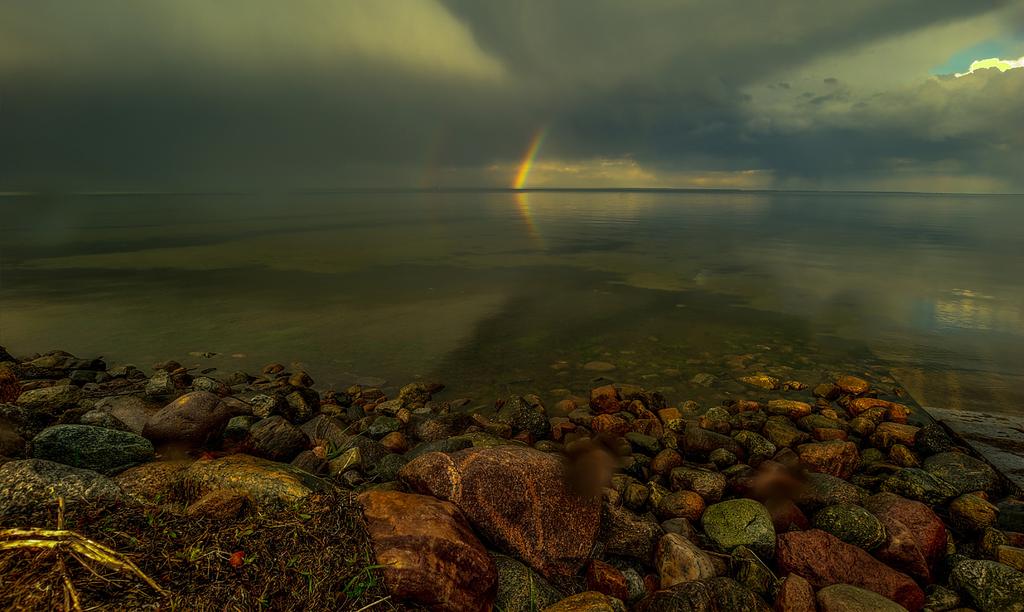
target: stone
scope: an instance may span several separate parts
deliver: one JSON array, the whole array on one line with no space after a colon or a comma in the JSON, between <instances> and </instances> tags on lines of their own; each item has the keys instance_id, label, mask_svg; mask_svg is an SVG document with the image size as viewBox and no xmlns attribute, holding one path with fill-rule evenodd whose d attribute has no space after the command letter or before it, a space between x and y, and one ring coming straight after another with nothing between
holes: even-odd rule
<instances>
[{"instance_id":1,"label":"stone","mask_svg":"<svg viewBox=\"0 0 1024 612\"><path fill-rule=\"evenodd\" d=\"M889 451L889 459L894 464L903 467L919 467L920 463L917 457L910 448L902 444L894 444Z\"/></svg>"},{"instance_id":2,"label":"stone","mask_svg":"<svg viewBox=\"0 0 1024 612\"><path fill-rule=\"evenodd\" d=\"M352 447L343 451L339 454L327 460L327 473L333 476L341 474L350 469L357 469L363 466L362 454L358 447Z\"/></svg>"},{"instance_id":3,"label":"stone","mask_svg":"<svg viewBox=\"0 0 1024 612\"><path fill-rule=\"evenodd\" d=\"M626 612L622 601L594 591L586 591L568 597L550 606L543 608L541 612Z\"/></svg>"},{"instance_id":4,"label":"stone","mask_svg":"<svg viewBox=\"0 0 1024 612\"><path fill-rule=\"evenodd\" d=\"M654 564L659 574L661 589L667 589L681 583L702 580L716 576L718 571L712 557L682 535L671 533L665 535L659 540L655 555Z\"/></svg>"},{"instance_id":5,"label":"stone","mask_svg":"<svg viewBox=\"0 0 1024 612\"><path fill-rule=\"evenodd\" d=\"M25 440L18 434L14 427L9 424L4 420L0 418L0 457L6 457L10 458L19 457L25 452L26 444Z\"/></svg>"},{"instance_id":6,"label":"stone","mask_svg":"<svg viewBox=\"0 0 1024 612\"><path fill-rule=\"evenodd\" d=\"M191 498L195 499L215 489L231 489L243 493L259 506L272 507L281 504L290 504L300 500L313 493L328 493L337 490L332 484L290 465L274 462L244 454L236 454L214 459L200 459L191 464L182 474L181 481L184 490L189 492Z\"/></svg>"},{"instance_id":7,"label":"stone","mask_svg":"<svg viewBox=\"0 0 1024 612\"><path fill-rule=\"evenodd\" d=\"M216 395L202 391L196 391L184 395L171 402L150 416L143 429L142 435L155 443L177 443L195 446L201 446L219 435L230 418L246 412L248 408L239 402L223 399Z\"/></svg>"},{"instance_id":8,"label":"stone","mask_svg":"<svg viewBox=\"0 0 1024 612\"><path fill-rule=\"evenodd\" d=\"M771 417L766 422L763 428L764 435L774 444L779 448L789 447L806 442L811 438L808 434L795 427L787 417Z\"/></svg>"},{"instance_id":9,"label":"stone","mask_svg":"<svg viewBox=\"0 0 1024 612\"><path fill-rule=\"evenodd\" d=\"M731 429L730 419L731 415L728 410L722 407L714 407L709 409L702 415L698 419L697 423L700 428L715 432L721 434L728 434Z\"/></svg>"},{"instance_id":10,"label":"stone","mask_svg":"<svg viewBox=\"0 0 1024 612\"><path fill-rule=\"evenodd\" d=\"M886 542L874 551L876 557L901 570L926 582L931 580L931 568L945 552L947 543L947 532L942 520L925 504L890 493L879 493L868 498L864 503L866 509L879 518L886 531Z\"/></svg>"},{"instance_id":11,"label":"stone","mask_svg":"<svg viewBox=\"0 0 1024 612\"><path fill-rule=\"evenodd\" d=\"M690 381L693 384L705 387L712 387L716 382L718 378L709 373L705 373L701 372L693 376Z\"/></svg>"},{"instance_id":12,"label":"stone","mask_svg":"<svg viewBox=\"0 0 1024 612\"><path fill-rule=\"evenodd\" d=\"M957 592L944 586L932 584L927 586L925 590L926 595L925 610L932 612L947 612L960 607L961 600Z\"/></svg>"},{"instance_id":13,"label":"stone","mask_svg":"<svg viewBox=\"0 0 1024 612\"><path fill-rule=\"evenodd\" d=\"M872 591L890 599L912 611L920 610L924 602L924 593L910 577L889 567L858 547L845 543L824 531L813 529L808 531L779 534L777 541L776 560L780 572L787 574L796 573L808 580L811 585L819 589L836 584L848 584Z\"/></svg>"},{"instance_id":14,"label":"stone","mask_svg":"<svg viewBox=\"0 0 1024 612\"><path fill-rule=\"evenodd\" d=\"M145 395L152 398L166 398L178 394L178 387L170 371L163 370L157 372L150 378L145 386L144 391Z\"/></svg>"},{"instance_id":15,"label":"stone","mask_svg":"<svg viewBox=\"0 0 1024 612\"><path fill-rule=\"evenodd\" d=\"M346 425L336 417L320 414L300 425L299 429L307 436L312 446L323 446L329 449L339 449L345 446L351 438Z\"/></svg>"},{"instance_id":16,"label":"stone","mask_svg":"<svg viewBox=\"0 0 1024 612\"><path fill-rule=\"evenodd\" d=\"M554 604L562 599L563 595L542 577L527 566L516 559L502 554L491 553L497 572L497 589L494 605L495 609L507 612L533 612Z\"/></svg>"},{"instance_id":17,"label":"stone","mask_svg":"<svg viewBox=\"0 0 1024 612\"><path fill-rule=\"evenodd\" d=\"M978 532L995 525L998 519L999 511L997 507L981 497L973 494L965 494L953 500L949 506L949 514L951 525L956 529L965 533Z\"/></svg>"},{"instance_id":18,"label":"stone","mask_svg":"<svg viewBox=\"0 0 1024 612\"><path fill-rule=\"evenodd\" d=\"M745 430L737 433L733 436L735 440L741 444L747 453L748 463L755 466L765 459L771 458L778 450L775 444L764 437L752 431Z\"/></svg>"},{"instance_id":19,"label":"stone","mask_svg":"<svg viewBox=\"0 0 1024 612\"><path fill-rule=\"evenodd\" d=\"M784 497L779 499L769 500L767 506L772 517L772 522L777 534L795 530L807 530L810 526L810 522L806 516L794 502Z\"/></svg>"},{"instance_id":20,"label":"stone","mask_svg":"<svg viewBox=\"0 0 1024 612\"><path fill-rule=\"evenodd\" d=\"M741 445L730 437L696 427L688 426L683 433L682 447L688 455L704 457L716 449L724 449L741 458L746 456L745 452Z\"/></svg>"},{"instance_id":21,"label":"stone","mask_svg":"<svg viewBox=\"0 0 1024 612\"><path fill-rule=\"evenodd\" d=\"M117 396L107 397L98 400L94 405L93 409L107 413L125 425L131 432L142 435L146 423L151 416L160 410L162 406L159 402L155 402L151 399L140 395Z\"/></svg>"},{"instance_id":22,"label":"stone","mask_svg":"<svg viewBox=\"0 0 1024 612\"><path fill-rule=\"evenodd\" d=\"M84 425L55 425L44 430L32 440L32 451L33 457L62 463L76 467L97 471L108 475L128 468L133 465L153 459L155 452L152 443L139 435L129 432Z\"/></svg>"},{"instance_id":23,"label":"stone","mask_svg":"<svg viewBox=\"0 0 1024 612\"><path fill-rule=\"evenodd\" d=\"M739 546L734 549L732 553L731 565L733 576L737 582L766 599L774 600L779 587L779 580L755 552L744 546Z\"/></svg>"},{"instance_id":24,"label":"stone","mask_svg":"<svg viewBox=\"0 0 1024 612\"><path fill-rule=\"evenodd\" d=\"M308 447L309 441L305 434L297 427L278 414L259 421L252 426L249 433L253 454L275 461L289 461L300 452Z\"/></svg>"},{"instance_id":25,"label":"stone","mask_svg":"<svg viewBox=\"0 0 1024 612\"><path fill-rule=\"evenodd\" d=\"M450 453L475 447L484 448L489 448L494 445L478 445L476 439L465 436L457 437L422 443L416 446L405 454L407 459L412 460L424 455L435 452ZM521 445L521 443L503 440L499 446L517 445Z\"/></svg>"},{"instance_id":26,"label":"stone","mask_svg":"<svg viewBox=\"0 0 1024 612\"><path fill-rule=\"evenodd\" d=\"M999 512L997 524L999 528L1007 531L1020 532L1024 532L1024 501L1018 500L1009 499L999 502L997 505Z\"/></svg>"},{"instance_id":27,"label":"stone","mask_svg":"<svg viewBox=\"0 0 1024 612\"><path fill-rule=\"evenodd\" d=\"M628 586L624 574L612 565L598 559L592 559L586 571L586 584L588 590L599 592L605 595L624 601L628 600Z\"/></svg>"},{"instance_id":28,"label":"stone","mask_svg":"<svg viewBox=\"0 0 1024 612\"><path fill-rule=\"evenodd\" d=\"M724 449L720 448L712 451L709 455L709 460L719 469L723 469L735 465L738 461L736 455Z\"/></svg>"},{"instance_id":29,"label":"stone","mask_svg":"<svg viewBox=\"0 0 1024 612\"><path fill-rule=\"evenodd\" d=\"M794 573L782 580L773 608L774 612L817 612L814 589L807 580Z\"/></svg>"},{"instance_id":30,"label":"stone","mask_svg":"<svg viewBox=\"0 0 1024 612\"><path fill-rule=\"evenodd\" d=\"M108 413L98 410L93 409L81 415L78 420L78 424L121 431L130 432L130 429L123 423Z\"/></svg>"},{"instance_id":31,"label":"stone","mask_svg":"<svg viewBox=\"0 0 1024 612\"><path fill-rule=\"evenodd\" d=\"M702 526L709 539L718 549L728 552L739 546L745 546L764 558L773 558L776 536L771 515L765 506L755 500L747 499L733 499L711 505L705 511L701 520Z\"/></svg>"},{"instance_id":32,"label":"stone","mask_svg":"<svg viewBox=\"0 0 1024 612\"><path fill-rule=\"evenodd\" d=\"M864 379L851 375L843 375L836 379L835 384L843 394L862 395L870 390L870 383Z\"/></svg>"},{"instance_id":33,"label":"stone","mask_svg":"<svg viewBox=\"0 0 1024 612\"><path fill-rule=\"evenodd\" d=\"M215 489L204 495L187 507L185 515L190 516L224 520L237 518L244 510L248 502L246 496L240 492L228 489Z\"/></svg>"},{"instance_id":34,"label":"stone","mask_svg":"<svg viewBox=\"0 0 1024 612\"><path fill-rule=\"evenodd\" d=\"M720 608L715 604L713 592L704 581L691 581L677 584L673 587L656 591L640 603L637 609L643 612L720 612Z\"/></svg>"},{"instance_id":35,"label":"stone","mask_svg":"<svg viewBox=\"0 0 1024 612\"><path fill-rule=\"evenodd\" d=\"M82 392L79 387L71 385L55 385L21 392L15 403L22 407L35 410L43 410L55 414L62 410L77 406L82 397Z\"/></svg>"},{"instance_id":36,"label":"stone","mask_svg":"<svg viewBox=\"0 0 1024 612\"><path fill-rule=\"evenodd\" d=\"M590 427L595 433L612 435L618 437L623 436L629 432L630 426L629 422L619 416L611 414L599 414L590 422Z\"/></svg>"},{"instance_id":37,"label":"stone","mask_svg":"<svg viewBox=\"0 0 1024 612\"><path fill-rule=\"evenodd\" d=\"M383 482L396 481L401 470L409 461L405 456L396 454L388 454L375 463L367 467L364 463L364 470L378 482Z\"/></svg>"},{"instance_id":38,"label":"stone","mask_svg":"<svg viewBox=\"0 0 1024 612\"><path fill-rule=\"evenodd\" d=\"M547 436L549 429L549 423L543 412L539 412L533 407L521 396L512 396L506 400L494 418L496 422L507 424L516 432L527 431L536 440L542 439Z\"/></svg>"},{"instance_id":39,"label":"stone","mask_svg":"<svg viewBox=\"0 0 1024 612\"><path fill-rule=\"evenodd\" d=\"M794 420L802 418L812 413L812 407L809 403L794 400L780 399L768 401L767 412L771 415L777 415L786 417Z\"/></svg>"},{"instance_id":40,"label":"stone","mask_svg":"<svg viewBox=\"0 0 1024 612\"><path fill-rule=\"evenodd\" d=\"M251 407L253 415L260 418L266 418L283 412L285 404L283 398L275 394L255 394L247 400Z\"/></svg>"},{"instance_id":41,"label":"stone","mask_svg":"<svg viewBox=\"0 0 1024 612\"><path fill-rule=\"evenodd\" d=\"M836 584L821 589L817 594L817 600L820 612L863 612L869 610L873 612L906 612L906 608L874 592L846 584Z\"/></svg>"},{"instance_id":42,"label":"stone","mask_svg":"<svg viewBox=\"0 0 1024 612\"><path fill-rule=\"evenodd\" d=\"M705 503L703 499L698 493L691 491L677 491L666 494L659 499L656 505L657 514L663 519L682 518L693 521L699 520L705 509Z\"/></svg>"},{"instance_id":43,"label":"stone","mask_svg":"<svg viewBox=\"0 0 1024 612\"><path fill-rule=\"evenodd\" d=\"M1006 545L1000 545L996 547L996 560L1001 563L1010 567L1018 571L1024 571L1024 548Z\"/></svg>"},{"instance_id":44,"label":"stone","mask_svg":"<svg viewBox=\"0 0 1024 612\"><path fill-rule=\"evenodd\" d=\"M381 445L393 453L405 453L409 448L409 443L405 435L399 431L393 431L383 436L380 441Z\"/></svg>"},{"instance_id":45,"label":"stone","mask_svg":"<svg viewBox=\"0 0 1024 612\"><path fill-rule=\"evenodd\" d=\"M944 481L925 471L918 468L903 468L885 480L880 487L882 491L892 493L915 500L934 505L943 504L957 495L957 490Z\"/></svg>"},{"instance_id":46,"label":"stone","mask_svg":"<svg viewBox=\"0 0 1024 612\"><path fill-rule=\"evenodd\" d=\"M811 472L807 474L797 494L795 501L805 511L812 512L825 506L843 503L860 503L864 496L863 490L846 481L831 475Z\"/></svg>"},{"instance_id":47,"label":"stone","mask_svg":"<svg viewBox=\"0 0 1024 612\"><path fill-rule=\"evenodd\" d=\"M690 490L700 495L706 503L714 503L721 499L727 483L725 476L719 472L701 468L686 466L682 466L671 470L670 479L673 490Z\"/></svg>"},{"instance_id":48,"label":"stone","mask_svg":"<svg viewBox=\"0 0 1024 612\"><path fill-rule=\"evenodd\" d=\"M762 373L752 375L739 377L740 382L759 388L766 390L778 390L781 386L779 379Z\"/></svg>"},{"instance_id":49,"label":"stone","mask_svg":"<svg viewBox=\"0 0 1024 612\"><path fill-rule=\"evenodd\" d=\"M192 459L176 459L172 460L160 460L142 464L124 471L113 477L114 482L135 502L145 504L159 504L167 501L174 496L176 487L180 480L181 476L192 462Z\"/></svg>"},{"instance_id":50,"label":"stone","mask_svg":"<svg viewBox=\"0 0 1024 612\"><path fill-rule=\"evenodd\" d=\"M604 543L606 554L635 559L644 563L649 563L652 558L657 541L662 534L662 530L658 524L652 520L638 515L626 509L605 504L603 510L603 516L600 541Z\"/></svg>"},{"instance_id":51,"label":"stone","mask_svg":"<svg viewBox=\"0 0 1024 612\"><path fill-rule=\"evenodd\" d=\"M982 461L964 453L952 452L947 452L930 456L924 460L923 467L925 471L950 485L958 495L980 491L991 493L997 491L999 484L999 476L989 465Z\"/></svg>"},{"instance_id":52,"label":"stone","mask_svg":"<svg viewBox=\"0 0 1024 612\"><path fill-rule=\"evenodd\" d=\"M803 444L798 446L797 450L801 463L811 470L816 472L828 474L844 480L849 478L859 466L860 460L858 449L854 443L843 441L829 441Z\"/></svg>"},{"instance_id":53,"label":"stone","mask_svg":"<svg viewBox=\"0 0 1024 612\"><path fill-rule=\"evenodd\" d=\"M951 585L965 592L980 612L1024 612L1024 574L1007 566L994 561L961 558L953 565L950 575Z\"/></svg>"},{"instance_id":54,"label":"stone","mask_svg":"<svg viewBox=\"0 0 1024 612\"><path fill-rule=\"evenodd\" d=\"M607 385L591 389L590 394L589 404L595 414L607 414L619 412L622 408L618 390L612 385Z\"/></svg>"},{"instance_id":55,"label":"stone","mask_svg":"<svg viewBox=\"0 0 1024 612\"><path fill-rule=\"evenodd\" d=\"M889 422L883 422L876 427L870 438L870 443L877 448L886 449L890 448L895 444L901 444L908 447L914 447L920 428L909 425Z\"/></svg>"},{"instance_id":56,"label":"stone","mask_svg":"<svg viewBox=\"0 0 1024 612\"><path fill-rule=\"evenodd\" d=\"M526 447L500 446L488 448L472 448L448 454L430 453L416 458L401 470L400 476L414 491L430 494L440 499L453 502L465 512L471 523L485 538L500 549L516 555L546 577L574 575L589 556L600 526L601 498L581 495L571 489L566 478L566 467L560 457Z\"/></svg>"},{"instance_id":57,"label":"stone","mask_svg":"<svg viewBox=\"0 0 1024 612\"><path fill-rule=\"evenodd\" d=\"M320 405L320 400L319 395L314 389L303 387L296 388L290 393L285 396L285 403L282 407L283 414L288 420L294 424L300 425L311 419L319 411Z\"/></svg>"},{"instance_id":58,"label":"stone","mask_svg":"<svg viewBox=\"0 0 1024 612\"><path fill-rule=\"evenodd\" d=\"M359 496L377 563L383 567L384 581L394 599L409 601L439 611L485 611L491 609L497 591L498 575L494 561L476 537L458 508L453 504L425 496L391 491L371 490Z\"/></svg>"},{"instance_id":59,"label":"stone","mask_svg":"<svg viewBox=\"0 0 1024 612\"><path fill-rule=\"evenodd\" d=\"M667 474L673 469L683 464L683 458L678 452L672 449L666 448L655 455L650 464L650 470L656 474Z\"/></svg>"},{"instance_id":60,"label":"stone","mask_svg":"<svg viewBox=\"0 0 1024 612\"><path fill-rule=\"evenodd\" d=\"M755 612L769 612L770 609L764 601L749 589L728 577L720 576L706 580L705 583L710 591L714 607L721 611L732 610L739 610Z\"/></svg>"},{"instance_id":61,"label":"stone","mask_svg":"<svg viewBox=\"0 0 1024 612\"><path fill-rule=\"evenodd\" d=\"M825 531L845 542L859 547L865 550L870 551L882 545L886 540L886 530L878 518L863 507L851 504L839 504L822 508L814 517L813 524L815 528Z\"/></svg>"},{"instance_id":62,"label":"stone","mask_svg":"<svg viewBox=\"0 0 1024 612\"><path fill-rule=\"evenodd\" d=\"M126 497L121 488L112 480L92 470L78 468L42 459L13 460L0 465L0 478L4 491L0 498L0 517L34 511L40 508L51 508L56 511L58 497L63 497L68 507L73 507L79 504L113 507L123 503Z\"/></svg>"},{"instance_id":63,"label":"stone","mask_svg":"<svg viewBox=\"0 0 1024 612\"><path fill-rule=\"evenodd\" d=\"M915 443L915 449L923 455L927 456L950 451L955 448L955 444L940 424L936 423L931 423L921 428L917 436Z\"/></svg>"}]
</instances>

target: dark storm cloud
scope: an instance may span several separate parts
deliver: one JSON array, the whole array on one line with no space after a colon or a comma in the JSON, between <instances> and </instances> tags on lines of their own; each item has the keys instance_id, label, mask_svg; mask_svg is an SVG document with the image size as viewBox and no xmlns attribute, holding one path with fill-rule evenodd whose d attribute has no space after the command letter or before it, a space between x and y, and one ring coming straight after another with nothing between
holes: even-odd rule
<instances>
[{"instance_id":1,"label":"dark storm cloud","mask_svg":"<svg viewBox=\"0 0 1024 612\"><path fill-rule=\"evenodd\" d=\"M569 161L629 157L654 172L763 169L778 177L780 184L857 184L867 188L892 170L991 175L1005 182L1016 176L1005 159L1010 137L996 122L1021 120L1008 96L1020 94L1020 74L978 75L934 87L924 77L880 92L834 72L815 76L813 83L794 80L803 66L818 57L842 57L851 50L996 11L1005 3L913 0L896 4L875 0L836 3L790 0L769 3L570 0L509 2L403 0L375 3L166 0L161 2L36 0L0 5L0 121L4 145L0 151L0 189L225 189L265 186L300 188L437 184L507 184L507 178L486 169L514 164L537 129L550 126L544 154Z\"/></svg>"}]
</instances>

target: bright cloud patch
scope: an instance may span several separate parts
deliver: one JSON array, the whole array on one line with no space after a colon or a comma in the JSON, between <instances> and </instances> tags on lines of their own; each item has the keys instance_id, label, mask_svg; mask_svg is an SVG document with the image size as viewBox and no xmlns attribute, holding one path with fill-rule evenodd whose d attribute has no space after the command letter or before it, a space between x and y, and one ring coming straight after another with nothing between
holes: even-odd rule
<instances>
[{"instance_id":1,"label":"bright cloud patch","mask_svg":"<svg viewBox=\"0 0 1024 612\"><path fill-rule=\"evenodd\" d=\"M989 58L972 62L967 72L961 73L956 73L955 77L962 77L972 73L978 70L994 68L1002 72L1016 68L1024 67L1024 57L1014 60L1005 60L998 58Z\"/></svg>"}]
</instances>

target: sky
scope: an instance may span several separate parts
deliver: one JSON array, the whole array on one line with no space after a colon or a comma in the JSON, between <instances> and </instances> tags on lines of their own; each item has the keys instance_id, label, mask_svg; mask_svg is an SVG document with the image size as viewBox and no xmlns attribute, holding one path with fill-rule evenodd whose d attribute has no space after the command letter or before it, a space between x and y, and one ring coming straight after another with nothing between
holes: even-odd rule
<instances>
[{"instance_id":1,"label":"sky","mask_svg":"<svg viewBox=\"0 0 1024 612\"><path fill-rule=\"evenodd\" d=\"M345 188L524 187L676 187L984 192L1024 192L1024 1L954 0L749 1L745 0L288 0L0 0L0 192L311 190Z\"/></svg>"}]
</instances>

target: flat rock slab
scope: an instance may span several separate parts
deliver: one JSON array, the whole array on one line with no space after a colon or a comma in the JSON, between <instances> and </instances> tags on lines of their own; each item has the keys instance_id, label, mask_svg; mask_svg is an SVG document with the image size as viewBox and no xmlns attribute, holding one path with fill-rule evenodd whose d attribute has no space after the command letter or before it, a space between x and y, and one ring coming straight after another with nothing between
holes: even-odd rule
<instances>
[{"instance_id":1,"label":"flat rock slab","mask_svg":"<svg viewBox=\"0 0 1024 612\"><path fill-rule=\"evenodd\" d=\"M4 488L0 498L0 516L33 510L47 506L57 507L57 498L62 497L69 506L81 503L107 505L121 504L126 498L122 490L114 481L92 470L76 468L42 459L27 459L7 462L0 466L0 482Z\"/></svg>"},{"instance_id":2,"label":"flat rock slab","mask_svg":"<svg viewBox=\"0 0 1024 612\"><path fill-rule=\"evenodd\" d=\"M967 443L1018 489L1024 491L1024 418L1011 415L982 413L971 411L929 407L925 408L937 419Z\"/></svg>"}]
</instances>

